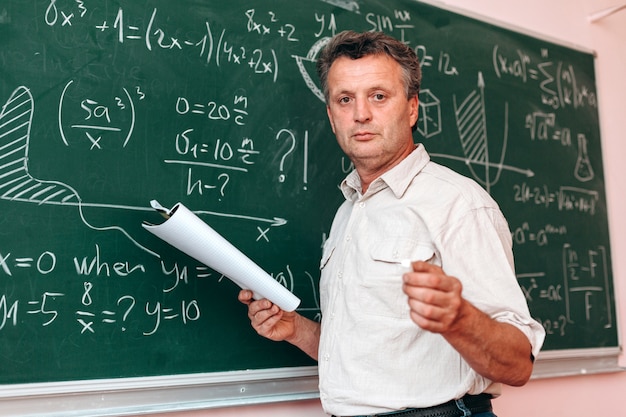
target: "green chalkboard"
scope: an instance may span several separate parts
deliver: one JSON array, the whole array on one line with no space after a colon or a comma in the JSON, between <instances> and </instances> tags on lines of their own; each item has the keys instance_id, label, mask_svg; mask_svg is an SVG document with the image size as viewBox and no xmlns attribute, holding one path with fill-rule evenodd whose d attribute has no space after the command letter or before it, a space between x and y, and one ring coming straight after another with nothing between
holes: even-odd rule
<instances>
[{"instance_id":1,"label":"green chalkboard","mask_svg":"<svg viewBox=\"0 0 626 417\"><path fill-rule=\"evenodd\" d=\"M314 362L289 345L263 340L252 330L234 284L160 241L141 227L142 221L161 222L148 203L153 198L168 206L182 202L303 300L299 312L319 320L318 293L319 257L332 217L342 198L337 185L352 167L339 149L330 130L314 70L315 57L331 35L345 29L384 31L407 42L421 56L424 78L416 142L423 142L433 159L479 181L501 205L512 229L519 282L534 315L547 329L546 351L618 346L593 55L522 34L411 0L313 1L295 3L288 0L222 2L7 0L0 7L0 271L0 384L141 377L314 366Z\"/></svg>"}]
</instances>

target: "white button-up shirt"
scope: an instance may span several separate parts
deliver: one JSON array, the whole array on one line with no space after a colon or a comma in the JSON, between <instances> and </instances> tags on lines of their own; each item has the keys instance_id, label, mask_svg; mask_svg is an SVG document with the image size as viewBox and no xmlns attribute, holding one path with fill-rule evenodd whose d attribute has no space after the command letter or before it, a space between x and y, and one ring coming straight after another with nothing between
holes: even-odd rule
<instances>
[{"instance_id":1,"label":"white button-up shirt","mask_svg":"<svg viewBox=\"0 0 626 417\"><path fill-rule=\"evenodd\" d=\"M477 374L441 335L422 330L410 319L407 298L402 289L403 260L427 260L442 267L445 273L456 277L463 283L463 297L494 319L514 325L527 336L536 357L545 337L544 327L532 319L514 272L511 235L507 223L495 201L475 182L431 161L423 146L419 145L406 159L372 183L365 194L361 194L361 182L355 171L340 185L347 201L339 208L324 248L320 286L322 329L319 352L320 395L325 411L337 415L358 415L389 412L409 407L426 407L439 404L464 395L485 392L498 393L500 386Z\"/></svg>"}]
</instances>

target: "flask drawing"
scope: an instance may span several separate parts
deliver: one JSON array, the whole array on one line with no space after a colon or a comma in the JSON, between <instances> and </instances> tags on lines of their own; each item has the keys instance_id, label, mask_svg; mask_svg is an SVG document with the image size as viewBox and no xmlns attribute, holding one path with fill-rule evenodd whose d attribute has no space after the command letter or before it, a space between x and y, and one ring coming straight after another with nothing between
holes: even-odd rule
<instances>
[{"instance_id":1,"label":"flask drawing","mask_svg":"<svg viewBox=\"0 0 626 417\"><path fill-rule=\"evenodd\" d=\"M594 178L594 173L593 168L590 161L587 150L587 140L585 134L578 134L578 155L576 164L575 169L575 176L579 181L584 182L589 181Z\"/></svg>"}]
</instances>

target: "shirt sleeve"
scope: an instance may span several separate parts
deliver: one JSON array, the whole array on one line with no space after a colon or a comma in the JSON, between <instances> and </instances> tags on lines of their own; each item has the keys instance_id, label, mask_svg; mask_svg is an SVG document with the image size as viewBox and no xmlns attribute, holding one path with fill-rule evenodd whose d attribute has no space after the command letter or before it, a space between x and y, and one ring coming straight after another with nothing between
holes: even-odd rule
<instances>
[{"instance_id":1,"label":"shirt sleeve","mask_svg":"<svg viewBox=\"0 0 626 417\"><path fill-rule=\"evenodd\" d=\"M512 325L519 329L529 340L532 347L532 351L533 357L537 358L545 338L545 330L542 325L532 318L528 318L522 317L512 312L506 312L506 311L490 316L496 321Z\"/></svg>"},{"instance_id":2,"label":"shirt sleeve","mask_svg":"<svg viewBox=\"0 0 626 417\"><path fill-rule=\"evenodd\" d=\"M497 321L509 323L522 331L531 344L533 354L536 358L545 338L545 328L532 318L526 300L517 280L513 259L511 235L505 218L497 207L482 207L470 209L460 216L450 216L455 220L449 223L437 240L441 253L442 268L446 274L454 276L463 283L463 296L476 307Z\"/></svg>"}]
</instances>

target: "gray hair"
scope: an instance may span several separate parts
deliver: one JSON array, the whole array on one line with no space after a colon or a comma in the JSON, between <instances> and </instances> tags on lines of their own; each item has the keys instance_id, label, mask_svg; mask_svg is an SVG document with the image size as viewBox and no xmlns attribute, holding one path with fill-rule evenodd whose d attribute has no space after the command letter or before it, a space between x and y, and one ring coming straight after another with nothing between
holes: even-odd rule
<instances>
[{"instance_id":1,"label":"gray hair","mask_svg":"<svg viewBox=\"0 0 626 417\"><path fill-rule=\"evenodd\" d=\"M405 44L382 32L368 32L360 33L352 31L343 31L333 37L321 52L316 65L317 71L327 104L329 100L329 94L327 81L330 68L336 59L345 56L355 60L370 55L385 54L395 60L401 67L407 98L411 98L418 95L422 76L418 58L415 52Z\"/></svg>"}]
</instances>

